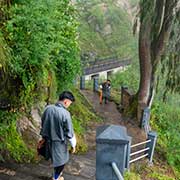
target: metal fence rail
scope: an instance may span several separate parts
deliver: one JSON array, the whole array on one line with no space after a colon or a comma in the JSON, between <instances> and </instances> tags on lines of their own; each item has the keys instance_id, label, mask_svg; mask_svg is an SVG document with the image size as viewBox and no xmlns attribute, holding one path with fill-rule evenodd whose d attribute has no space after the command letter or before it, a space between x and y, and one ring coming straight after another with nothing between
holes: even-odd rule
<instances>
[{"instance_id":1,"label":"metal fence rail","mask_svg":"<svg viewBox=\"0 0 180 180\"><path fill-rule=\"evenodd\" d=\"M131 144L131 148L132 148L145 144L152 141L151 140L150 138L149 140L139 143L132 145Z\"/></svg>"},{"instance_id":2,"label":"metal fence rail","mask_svg":"<svg viewBox=\"0 0 180 180\"><path fill-rule=\"evenodd\" d=\"M135 144L130 146L130 149L132 149L132 148L140 146L145 144L147 146L143 149L141 149L137 151L133 152L129 152L129 162L127 167L129 167L129 164L141 159L145 157L148 157L150 163L152 163L152 159L153 157L154 151L157 135L155 132L149 132L148 135L148 139L146 141ZM131 158L132 156L140 154L140 153L144 153L144 154L140 156L135 158L135 159L130 160L130 156Z\"/></svg>"},{"instance_id":3,"label":"metal fence rail","mask_svg":"<svg viewBox=\"0 0 180 180\"><path fill-rule=\"evenodd\" d=\"M150 147L147 147L138 151L133 152L129 154L130 157L141 153L145 152L147 153L136 158L129 161L129 164L141 159L148 156L149 154L149 152L148 152L150 149ZM138 143L130 146L132 148L140 146L151 142L151 139L149 139L143 142Z\"/></svg>"},{"instance_id":4,"label":"metal fence rail","mask_svg":"<svg viewBox=\"0 0 180 180\"><path fill-rule=\"evenodd\" d=\"M121 173L118 168L115 162L112 162L111 165L115 173L119 180L124 180L123 175L122 177Z\"/></svg>"},{"instance_id":5,"label":"metal fence rail","mask_svg":"<svg viewBox=\"0 0 180 180\"><path fill-rule=\"evenodd\" d=\"M146 154L134 159L129 161L129 163L131 163L141 159L148 156L148 153L146 153Z\"/></svg>"},{"instance_id":6,"label":"metal fence rail","mask_svg":"<svg viewBox=\"0 0 180 180\"><path fill-rule=\"evenodd\" d=\"M130 156L134 156L135 155L146 151L150 149L148 146L147 148L134 152L130 154Z\"/></svg>"}]
</instances>

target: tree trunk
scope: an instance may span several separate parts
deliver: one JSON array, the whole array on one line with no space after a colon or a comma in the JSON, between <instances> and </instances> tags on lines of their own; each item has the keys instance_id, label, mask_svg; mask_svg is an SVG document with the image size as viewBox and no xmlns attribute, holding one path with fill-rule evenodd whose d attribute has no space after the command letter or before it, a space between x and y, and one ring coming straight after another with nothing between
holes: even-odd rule
<instances>
[{"instance_id":1,"label":"tree trunk","mask_svg":"<svg viewBox=\"0 0 180 180\"><path fill-rule=\"evenodd\" d=\"M177 0L158 0L154 1L150 0L145 0L141 2L141 16L140 20L141 22L139 36L139 51L140 73L140 80L139 89L137 93L138 98L137 117L140 121L142 114L142 109L145 107L151 107L155 91L156 83L157 70L161 56L168 41L171 28L173 20L174 10L177 4Z\"/></svg>"},{"instance_id":2,"label":"tree trunk","mask_svg":"<svg viewBox=\"0 0 180 180\"><path fill-rule=\"evenodd\" d=\"M140 29L139 38L139 54L140 72L140 81L138 95L138 103L141 103L147 105L148 100L149 98L151 82L152 66L151 61L150 44L150 30L149 25L150 27L150 22L146 22L146 24L145 25L141 25Z\"/></svg>"}]
</instances>

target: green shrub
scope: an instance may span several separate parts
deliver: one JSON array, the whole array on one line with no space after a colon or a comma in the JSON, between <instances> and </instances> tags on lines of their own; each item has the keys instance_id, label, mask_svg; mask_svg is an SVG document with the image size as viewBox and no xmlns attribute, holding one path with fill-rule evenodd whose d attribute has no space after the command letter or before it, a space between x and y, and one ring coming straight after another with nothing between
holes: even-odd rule
<instances>
[{"instance_id":1,"label":"green shrub","mask_svg":"<svg viewBox=\"0 0 180 180\"><path fill-rule=\"evenodd\" d=\"M72 115L72 120L74 128L77 138L77 151L80 152L86 152L88 148L87 145L87 144L85 141L84 135L87 128L89 122L92 121L100 121L100 118L97 116L92 112L93 110L91 105L88 101L77 89L72 89L73 93L75 96L76 100L74 104L70 107L70 111Z\"/></svg>"},{"instance_id":2,"label":"green shrub","mask_svg":"<svg viewBox=\"0 0 180 180\"><path fill-rule=\"evenodd\" d=\"M176 106L172 106L170 105L157 102L155 102L153 108L152 106L151 121L151 125L158 133L158 146L157 148L160 153L161 151L161 155L165 157L170 165L174 166L180 170L180 121L180 108Z\"/></svg>"},{"instance_id":3,"label":"green shrub","mask_svg":"<svg viewBox=\"0 0 180 180\"><path fill-rule=\"evenodd\" d=\"M9 62L7 62L9 69L9 86L15 90L10 92L7 96L11 101L10 95L14 100L13 104L24 105L28 105L30 106L35 102L43 100L51 100L56 93L57 88L61 89L71 83L74 78L79 71L80 67L79 54L79 50L77 42L77 22L75 18L76 13L73 7L69 2L69 0L61 1L54 0L50 1L46 1L40 0L41 1L32 0L28 1L24 0L13 1L13 2L8 12L8 19L3 24L2 33L6 42L10 49L10 53L11 57ZM5 89L3 90L9 92Z\"/></svg>"},{"instance_id":4,"label":"green shrub","mask_svg":"<svg viewBox=\"0 0 180 180\"><path fill-rule=\"evenodd\" d=\"M134 65L132 65L122 72L119 72L113 75L112 74L110 78L112 82L111 85L112 83L112 88L118 90L116 91L120 91L121 86L126 86L131 90L135 92L138 88L139 78L139 76L137 72L136 65L132 64Z\"/></svg>"},{"instance_id":5,"label":"green shrub","mask_svg":"<svg viewBox=\"0 0 180 180\"><path fill-rule=\"evenodd\" d=\"M150 177L152 179L153 177L153 180L174 180L174 178L169 177L165 175L154 172L154 173L149 174L148 177Z\"/></svg>"},{"instance_id":6,"label":"green shrub","mask_svg":"<svg viewBox=\"0 0 180 180\"><path fill-rule=\"evenodd\" d=\"M140 176L138 174L131 172L126 172L124 176L124 180L141 180Z\"/></svg>"}]
</instances>

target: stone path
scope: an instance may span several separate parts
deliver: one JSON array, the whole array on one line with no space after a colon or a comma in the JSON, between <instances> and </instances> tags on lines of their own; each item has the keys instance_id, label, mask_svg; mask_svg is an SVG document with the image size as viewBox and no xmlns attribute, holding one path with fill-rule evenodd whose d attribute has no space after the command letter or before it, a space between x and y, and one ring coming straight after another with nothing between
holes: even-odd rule
<instances>
[{"instance_id":1,"label":"stone path","mask_svg":"<svg viewBox=\"0 0 180 180\"><path fill-rule=\"evenodd\" d=\"M89 150L86 154L78 155L72 155L70 161L66 167L64 172L64 176L65 180L95 180L95 161L96 157L95 153L95 142L96 128L103 124L109 124L122 125L127 127L128 134L133 137L132 142L133 143L141 142L140 141L145 138L143 134L134 122L128 119L124 120L121 116L116 107L115 103L111 102L107 104L99 104L99 99L98 95L90 91L84 90L82 92L92 104L96 112L103 118L103 122L99 123L95 122L90 123L87 131L86 138L87 143L88 141ZM0 164L0 180L49 180L52 174L52 168L49 162L42 161L38 164ZM140 140L139 137L143 137Z\"/></svg>"}]
</instances>

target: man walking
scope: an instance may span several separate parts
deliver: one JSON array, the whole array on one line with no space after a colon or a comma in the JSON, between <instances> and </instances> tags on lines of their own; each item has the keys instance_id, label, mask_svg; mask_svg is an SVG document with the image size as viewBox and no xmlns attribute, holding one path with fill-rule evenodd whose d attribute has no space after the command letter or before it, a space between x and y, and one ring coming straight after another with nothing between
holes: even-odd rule
<instances>
[{"instance_id":1,"label":"man walking","mask_svg":"<svg viewBox=\"0 0 180 180\"><path fill-rule=\"evenodd\" d=\"M75 151L76 144L76 140L74 132L70 114L68 110L67 109L75 99L72 93L68 91L64 91L59 97L59 101L54 105L51 105L47 106L42 116L42 128L40 133L44 141L48 142L50 155L54 169L54 171L53 180L64 180L62 174L65 164L69 161L68 141L70 142L72 149L72 153L76 152Z\"/></svg>"}]
</instances>

